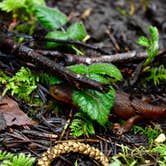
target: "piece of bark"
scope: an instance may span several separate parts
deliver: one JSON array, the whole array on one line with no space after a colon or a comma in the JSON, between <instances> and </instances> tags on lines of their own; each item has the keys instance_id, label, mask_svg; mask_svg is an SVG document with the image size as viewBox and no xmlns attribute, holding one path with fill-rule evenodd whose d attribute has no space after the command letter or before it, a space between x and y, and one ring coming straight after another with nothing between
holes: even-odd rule
<instances>
[{"instance_id":1,"label":"piece of bark","mask_svg":"<svg viewBox=\"0 0 166 166\"><path fill-rule=\"evenodd\" d=\"M29 125L33 125L34 123L35 122L31 120L19 107L17 103L18 102L16 102L12 99L7 96L3 97L0 101L0 131L6 129L4 128L10 127L14 125L19 126Z\"/></svg>"}]
</instances>

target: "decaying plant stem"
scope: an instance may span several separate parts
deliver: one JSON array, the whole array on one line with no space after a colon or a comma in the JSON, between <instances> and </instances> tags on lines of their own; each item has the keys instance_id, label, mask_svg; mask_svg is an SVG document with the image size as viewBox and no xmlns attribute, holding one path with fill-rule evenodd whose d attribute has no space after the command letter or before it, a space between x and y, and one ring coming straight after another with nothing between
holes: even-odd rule
<instances>
[{"instance_id":1,"label":"decaying plant stem","mask_svg":"<svg viewBox=\"0 0 166 166\"><path fill-rule=\"evenodd\" d=\"M55 74L55 76L57 76L63 80L67 81L69 84L77 88L81 88L82 87L94 89L98 90L103 92L107 90L107 86L96 81L88 78L85 76L78 74L75 73L69 70L61 65L57 63L56 63L48 58L41 55L30 48L17 43L10 39L6 39L2 38L0 40L0 47L2 51L13 54L14 55L20 59L26 62L30 62L35 64L36 65L40 68L44 69L49 73Z\"/></svg>"}]
</instances>

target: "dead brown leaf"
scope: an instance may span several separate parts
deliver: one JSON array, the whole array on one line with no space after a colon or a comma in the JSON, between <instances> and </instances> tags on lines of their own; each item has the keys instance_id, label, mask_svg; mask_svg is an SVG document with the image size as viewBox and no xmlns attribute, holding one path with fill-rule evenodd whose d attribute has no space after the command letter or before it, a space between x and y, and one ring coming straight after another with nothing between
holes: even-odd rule
<instances>
[{"instance_id":1,"label":"dead brown leaf","mask_svg":"<svg viewBox=\"0 0 166 166\"><path fill-rule=\"evenodd\" d=\"M19 126L28 125L32 125L34 124L32 120L30 120L28 116L20 109L16 101L15 101L7 96L3 97L0 101L0 130L4 130L7 126L8 127L15 125Z\"/></svg>"}]
</instances>

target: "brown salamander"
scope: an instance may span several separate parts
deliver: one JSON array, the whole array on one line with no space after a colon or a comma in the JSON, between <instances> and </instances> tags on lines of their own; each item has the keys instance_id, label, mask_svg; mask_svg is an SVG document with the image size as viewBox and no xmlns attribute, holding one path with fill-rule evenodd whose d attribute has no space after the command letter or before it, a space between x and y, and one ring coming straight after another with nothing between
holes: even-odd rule
<instances>
[{"instance_id":1,"label":"brown salamander","mask_svg":"<svg viewBox=\"0 0 166 166\"><path fill-rule=\"evenodd\" d=\"M137 98L135 98L131 100L128 94L122 91L117 90L116 93L115 101L113 109L112 114L114 114L120 118L127 120L123 125L116 123L113 126L114 131L115 129L116 134L120 135L124 133L129 131L134 124L141 119L157 119L162 117L166 117L166 106L156 106L148 103ZM65 85L58 85L54 86L51 86L49 90L51 95L52 96L56 99L73 105L76 107L78 107L72 100L72 88Z\"/></svg>"}]
</instances>

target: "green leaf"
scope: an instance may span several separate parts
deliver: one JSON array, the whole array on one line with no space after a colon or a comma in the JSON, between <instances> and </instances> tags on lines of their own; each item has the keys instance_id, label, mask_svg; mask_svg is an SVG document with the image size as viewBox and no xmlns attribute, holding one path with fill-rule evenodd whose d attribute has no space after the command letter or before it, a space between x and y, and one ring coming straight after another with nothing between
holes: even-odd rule
<instances>
[{"instance_id":1,"label":"green leaf","mask_svg":"<svg viewBox=\"0 0 166 166\"><path fill-rule=\"evenodd\" d=\"M78 112L73 116L75 117L73 121L71 122L70 129L71 129L71 133L74 137L78 137L83 135L87 135L85 136L89 137L89 135L95 134L95 132L92 120L90 119L86 113L82 112Z\"/></svg>"},{"instance_id":2,"label":"green leaf","mask_svg":"<svg viewBox=\"0 0 166 166\"><path fill-rule=\"evenodd\" d=\"M143 36L139 37L137 41L136 40L137 44L138 44L145 47L149 47L149 42L148 38L147 38Z\"/></svg>"},{"instance_id":3,"label":"green leaf","mask_svg":"<svg viewBox=\"0 0 166 166\"><path fill-rule=\"evenodd\" d=\"M83 24L81 23L77 23L79 22L72 24L67 30L68 35L69 33L69 38L73 40L80 40L80 41L84 39L87 34L86 30Z\"/></svg>"},{"instance_id":4,"label":"green leaf","mask_svg":"<svg viewBox=\"0 0 166 166\"><path fill-rule=\"evenodd\" d=\"M115 161L107 165L110 166L121 166L123 164L119 161L121 160L115 159Z\"/></svg>"},{"instance_id":5,"label":"green leaf","mask_svg":"<svg viewBox=\"0 0 166 166\"><path fill-rule=\"evenodd\" d=\"M35 15L38 20L42 26L50 30L52 30L57 29L64 25L68 20L66 16L61 12L57 9L50 8L42 6L35 4Z\"/></svg>"},{"instance_id":6,"label":"green leaf","mask_svg":"<svg viewBox=\"0 0 166 166\"><path fill-rule=\"evenodd\" d=\"M147 52L148 56L143 65L144 67L148 65L152 62L153 58L158 55L159 47L159 33L157 28L152 26L149 26L150 39L146 38L147 37L142 36L137 40L137 44L139 44L139 45L147 47Z\"/></svg>"},{"instance_id":7,"label":"green leaf","mask_svg":"<svg viewBox=\"0 0 166 166\"><path fill-rule=\"evenodd\" d=\"M21 68L13 77L4 77L4 76L0 74L0 83L2 83L4 82L3 79L7 79L5 83L5 87L6 86L2 94L3 95L5 95L7 91L9 91L10 90L12 95L16 94L19 98L23 98L28 101L30 99L30 95L37 87L36 83L39 81L39 78L31 73L30 69L22 67Z\"/></svg>"},{"instance_id":8,"label":"green leaf","mask_svg":"<svg viewBox=\"0 0 166 166\"><path fill-rule=\"evenodd\" d=\"M45 0L26 0L27 5L29 2L29 4L33 4L34 5L35 4L43 6L46 6Z\"/></svg>"},{"instance_id":9,"label":"green leaf","mask_svg":"<svg viewBox=\"0 0 166 166\"><path fill-rule=\"evenodd\" d=\"M108 76L115 79L117 81L121 80L122 79L122 75L118 68L112 64L102 63L97 63L95 64L94 64L87 66L83 64L69 66L68 69L70 69L70 70L79 74L83 74L90 78L103 83L110 83L112 80L111 79L107 77L107 78L103 76Z\"/></svg>"},{"instance_id":10,"label":"green leaf","mask_svg":"<svg viewBox=\"0 0 166 166\"><path fill-rule=\"evenodd\" d=\"M98 74L107 75L115 79L116 80L120 80L122 79L122 75L118 68L114 65L113 64L103 63L95 63L97 64L93 64L89 66L89 73L94 73Z\"/></svg>"},{"instance_id":11,"label":"green leaf","mask_svg":"<svg viewBox=\"0 0 166 166\"><path fill-rule=\"evenodd\" d=\"M47 38L52 39L70 40L83 40L87 34L85 29L82 23L76 23L72 25L67 29L67 31L66 32L60 31L56 31L48 32L48 34L46 36ZM47 47L54 47L58 46L63 45L62 43L54 42L47 42Z\"/></svg>"},{"instance_id":12,"label":"green leaf","mask_svg":"<svg viewBox=\"0 0 166 166\"><path fill-rule=\"evenodd\" d=\"M67 40L68 40L68 36L67 32L57 31L51 31L53 32L48 32L46 36L46 38L51 39ZM59 46L63 44L56 42L47 42L46 46L50 48L53 47Z\"/></svg>"},{"instance_id":13,"label":"green leaf","mask_svg":"<svg viewBox=\"0 0 166 166\"><path fill-rule=\"evenodd\" d=\"M158 29L157 28L153 26L149 26L149 31L151 38L152 41L158 41L159 37Z\"/></svg>"},{"instance_id":14,"label":"green leaf","mask_svg":"<svg viewBox=\"0 0 166 166\"><path fill-rule=\"evenodd\" d=\"M76 73L81 74L87 74L88 72L88 66L87 66L83 64L79 64L77 65L72 65L67 67L67 68Z\"/></svg>"},{"instance_id":15,"label":"green leaf","mask_svg":"<svg viewBox=\"0 0 166 166\"><path fill-rule=\"evenodd\" d=\"M98 74L92 73L91 73L87 76L90 78L99 82L107 84L110 83L111 79L107 78L106 78L103 76Z\"/></svg>"},{"instance_id":16,"label":"green leaf","mask_svg":"<svg viewBox=\"0 0 166 166\"><path fill-rule=\"evenodd\" d=\"M59 84L63 82L58 78L54 76L50 76L49 79L49 85Z\"/></svg>"},{"instance_id":17,"label":"green leaf","mask_svg":"<svg viewBox=\"0 0 166 166\"><path fill-rule=\"evenodd\" d=\"M80 91L74 90L74 91L72 95L73 102L77 104L81 109L84 112L88 114L90 118L97 121L100 125L104 125L107 122L110 111L114 103L115 93L116 92L112 89L108 90L110 91L106 93L102 93L95 90L91 90L89 89L84 91Z\"/></svg>"},{"instance_id":18,"label":"green leaf","mask_svg":"<svg viewBox=\"0 0 166 166\"><path fill-rule=\"evenodd\" d=\"M6 12L10 12L19 8L25 7L25 4L26 0L13 0L15 1L11 0L5 0L2 2L0 2L0 8L1 10Z\"/></svg>"},{"instance_id":19,"label":"green leaf","mask_svg":"<svg viewBox=\"0 0 166 166\"><path fill-rule=\"evenodd\" d=\"M29 154L30 155L25 155L24 153L20 153L17 155L15 155L9 152L1 151L0 149L0 154L1 166L3 165L4 166L30 166L34 165L34 163L36 159Z\"/></svg>"},{"instance_id":20,"label":"green leaf","mask_svg":"<svg viewBox=\"0 0 166 166\"><path fill-rule=\"evenodd\" d=\"M163 82L166 81L166 68L163 66L165 65L161 65L158 67L151 68L150 72L150 76L146 79L149 80L153 80L153 81L155 85L159 84L162 80Z\"/></svg>"}]
</instances>

